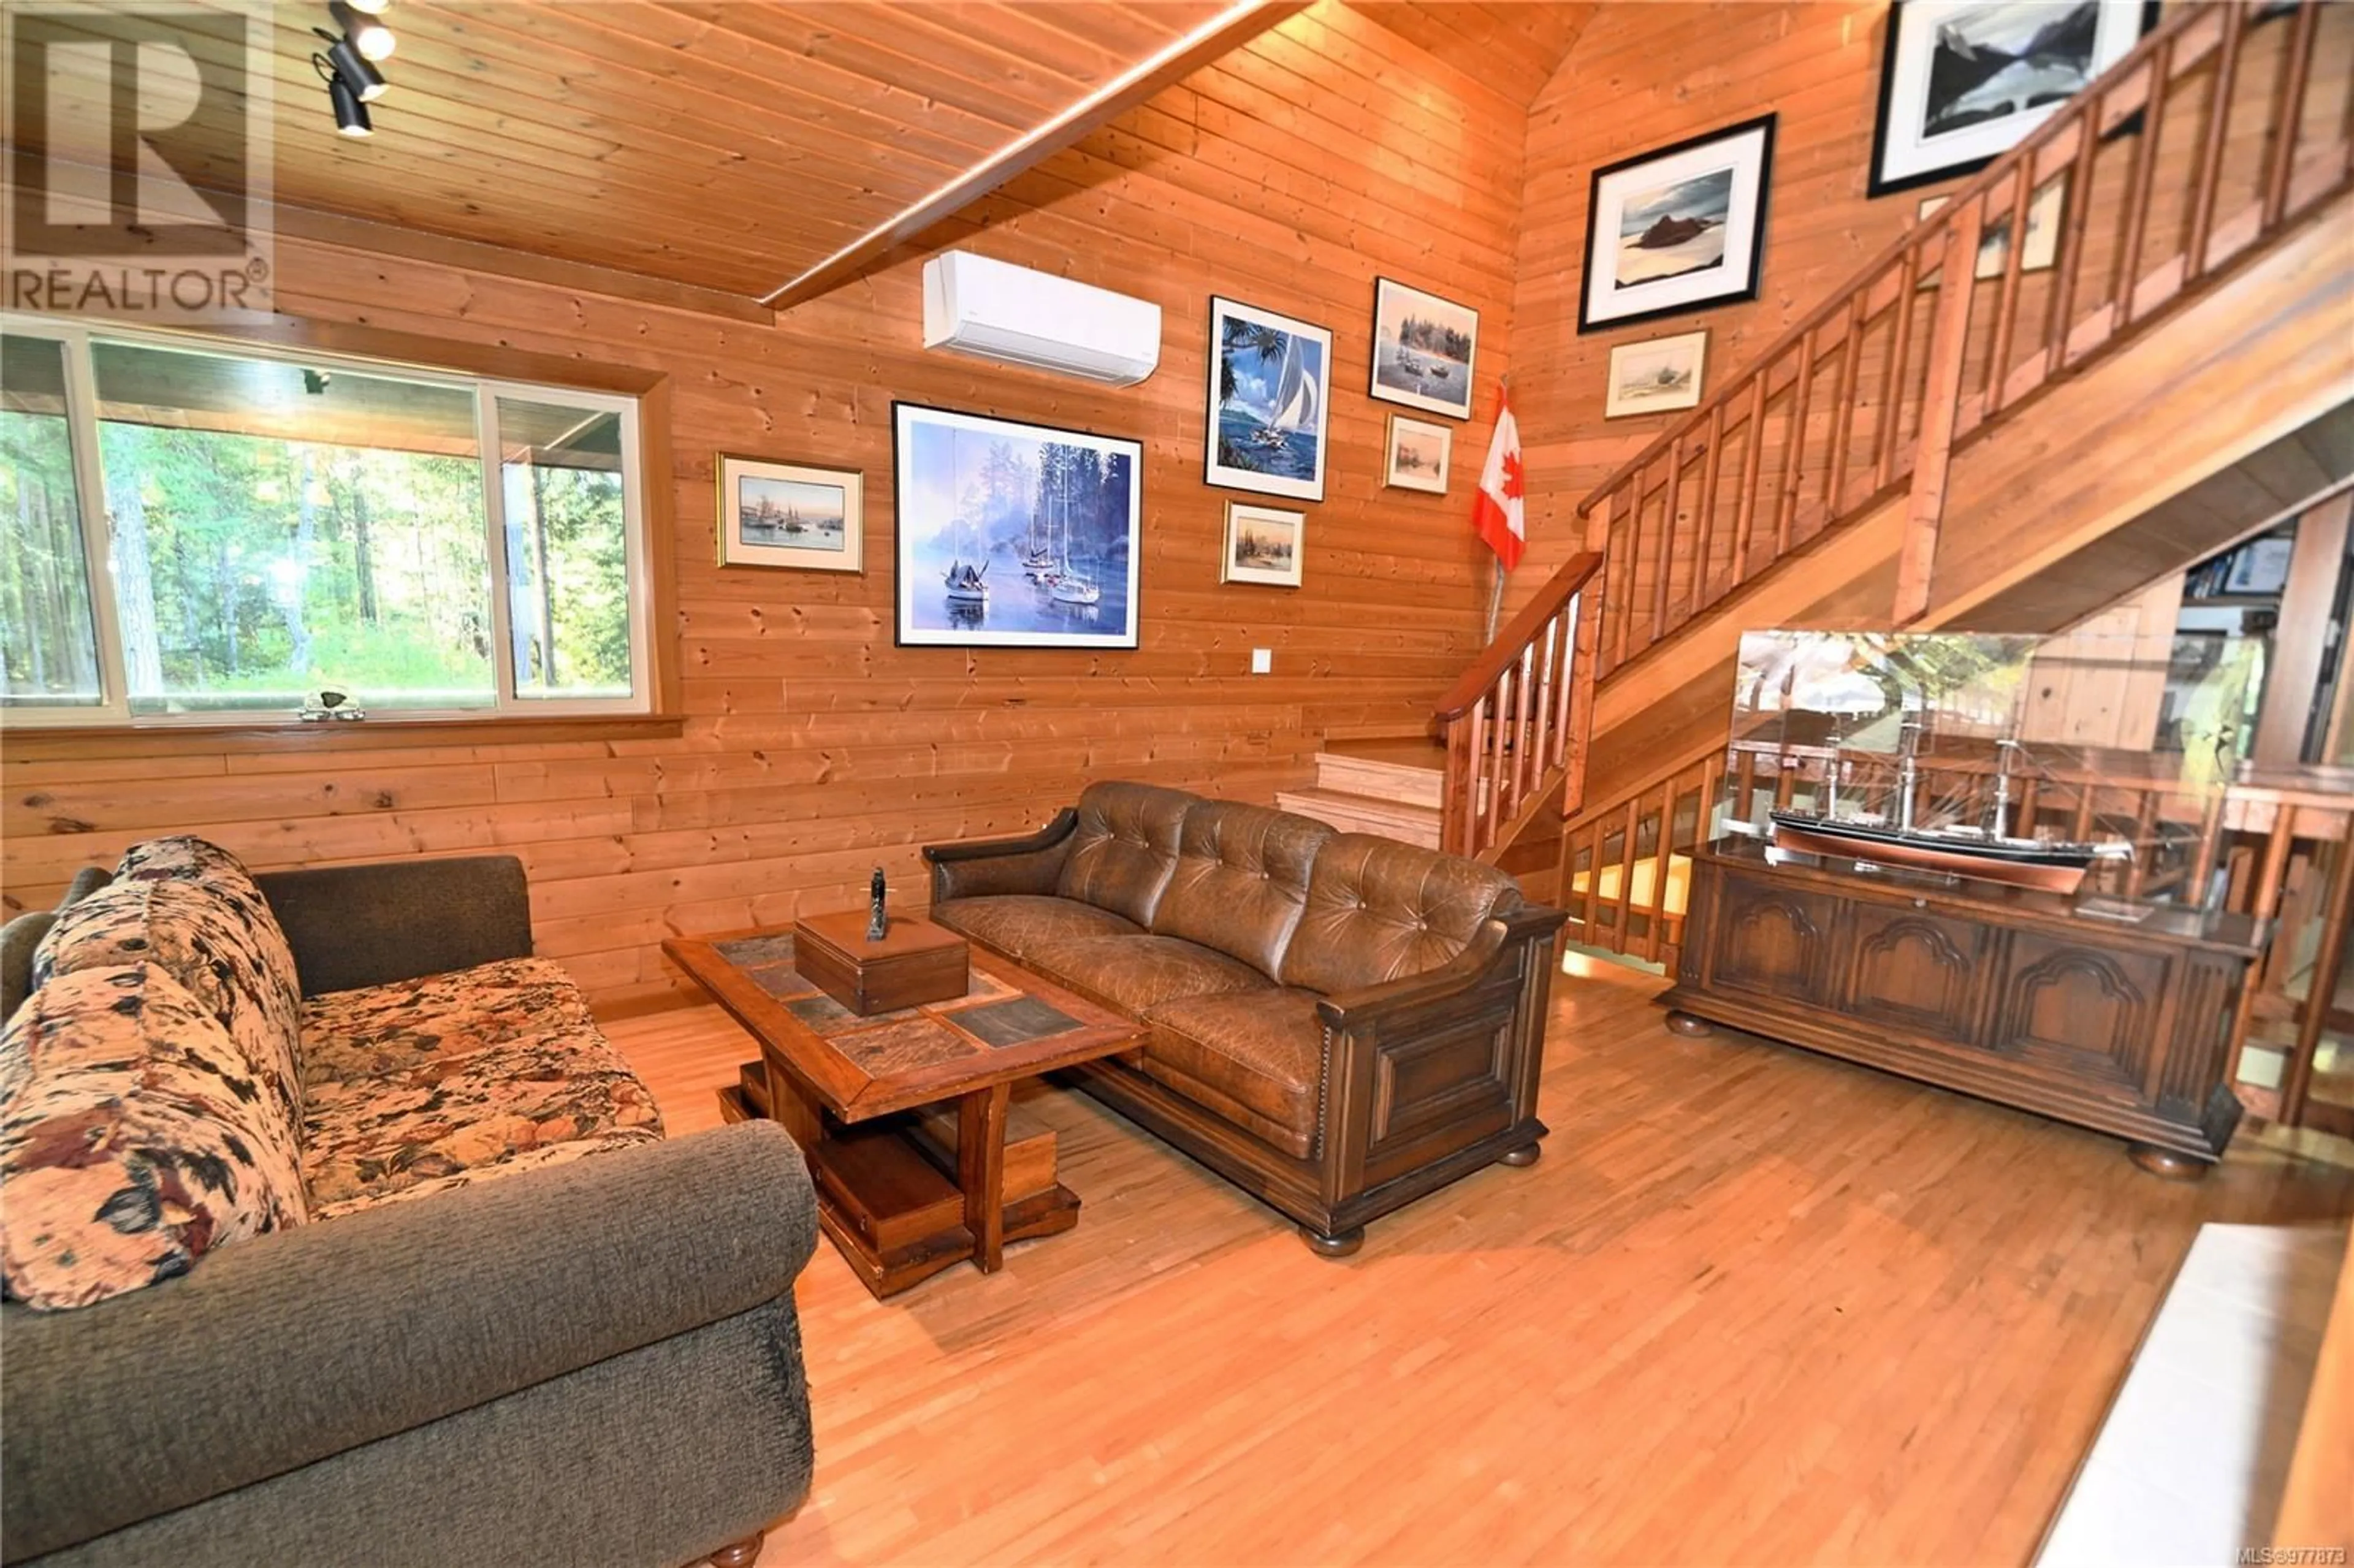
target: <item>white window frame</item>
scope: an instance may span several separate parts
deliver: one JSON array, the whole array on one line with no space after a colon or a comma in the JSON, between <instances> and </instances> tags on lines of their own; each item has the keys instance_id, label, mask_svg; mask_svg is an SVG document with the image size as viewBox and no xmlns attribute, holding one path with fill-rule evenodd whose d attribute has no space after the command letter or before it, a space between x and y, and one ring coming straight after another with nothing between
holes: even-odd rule
<instances>
[{"instance_id":1,"label":"white window frame","mask_svg":"<svg viewBox=\"0 0 2354 1568\"><path fill-rule=\"evenodd\" d=\"M11 705L0 701L0 726L52 729L124 726L156 730L242 728L276 724L302 728L347 728L578 716L650 715L653 706L652 576L649 565L640 399L631 396L557 385L513 381L344 353L328 353L205 334L0 313L0 334L56 341L62 348L69 433L101 681L101 702L83 705ZM387 376L463 390L473 397L492 605L493 702L476 707L376 709L366 720L307 725L285 710L260 707L182 714L142 714L132 711L111 551L111 516L98 442L98 402L90 348L93 339ZM513 584L508 573L503 452L498 440L497 404L501 399L540 400L620 416L631 684L627 697L565 698L530 696L519 693L511 633Z\"/></svg>"}]
</instances>

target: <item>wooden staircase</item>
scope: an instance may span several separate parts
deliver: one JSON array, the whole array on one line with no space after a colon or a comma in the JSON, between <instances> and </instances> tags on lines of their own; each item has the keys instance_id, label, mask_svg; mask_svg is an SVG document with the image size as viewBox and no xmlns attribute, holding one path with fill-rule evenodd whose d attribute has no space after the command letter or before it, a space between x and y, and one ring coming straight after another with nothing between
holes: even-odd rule
<instances>
[{"instance_id":1,"label":"wooden staircase","mask_svg":"<svg viewBox=\"0 0 2354 1568\"><path fill-rule=\"evenodd\" d=\"M1447 753L1444 745L1425 736L1332 741L1316 756L1316 785L1305 790L1279 792L1276 800L1279 809L1315 818L1342 831L1371 833L1432 849L1441 846L1441 808L1445 798Z\"/></svg>"}]
</instances>

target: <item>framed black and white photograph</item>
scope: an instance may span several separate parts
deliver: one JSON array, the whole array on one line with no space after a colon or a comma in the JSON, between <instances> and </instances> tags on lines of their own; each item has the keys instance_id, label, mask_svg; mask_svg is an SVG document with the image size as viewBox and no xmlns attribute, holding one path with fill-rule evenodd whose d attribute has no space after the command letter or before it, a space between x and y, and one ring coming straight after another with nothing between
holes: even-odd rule
<instances>
[{"instance_id":1,"label":"framed black and white photograph","mask_svg":"<svg viewBox=\"0 0 2354 1568\"><path fill-rule=\"evenodd\" d=\"M1592 175L1579 322L1581 333L1757 297L1776 119L1769 114L1605 166Z\"/></svg>"},{"instance_id":2,"label":"framed black and white photograph","mask_svg":"<svg viewBox=\"0 0 2354 1568\"><path fill-rule=\"evenodd\" d=\"M1211 302L1205 483L1298 500L1320 501L1324 494L1332 348L1330 330L1215 296Z\"/></svg>"},{"instance_id":3,"label":"framed black and white photograph","mask_svg":"<svg viewBox=\"0 0 2354 1568\"><path fill-rule=\"evenodd\" d=\"M893 404L896 512L897 640L903 646L1133 648L1139 644L1141 442L904 403Z\"/></svg>"},{"instance_id":4,"label":"framed black and white photograph","mask_svg":"<svg viewBox=\"0 0 2354 1568\"><path fill-rule=\"evenodd\" d=\"M721 567L757 567L860 573L863 569L863 474L857 471L793 465L723 453L716 460L718 477L717 561Z\"/></svg>"},{"instance_id":5,"label":"framed black and white photograph","mask_svg":"<svg viewBox=\"0 0 2354 1568\"><path fill-rule=\"evenodd\" d=\"M1616 345L1610 354L1605 418L1611 418L1688 409L1697 406L1702 395L1702 375L1708 334L1705 329L1672 336Z\"/></svg>"},{"instance_id":6,"label":"framed black and white photograph","mask_svg":"<svg viewBox=\"0 0 2354 1568\"><path fill-rule=\"evenodd\" d=\"M2156 0L1893 0L1888 18L1868 195L1874 196L1974 172L2025 139L2089 81L2128 52L2158 17Z\"/></svg>"},{"instance_id":7,"label":"framed black and white photograph","mask_svg":"<svg viewBox=\"0 0 2354 1568\"><path fill-rule=\"evenodd\" d=\"M2064 214L2066 175L2062 173L2031 196L2026 225L2026 236L2020 264L2022 275L2045 270L2054 266L2060 224ZM1992 219L1984 227L1974 270L1975 281L2000 278L2008 264L2010 217L2008 213ZM1915 217L1924 221L1948 203L1947 196L1922 197ZM1934 273L1922 279L1919 288L1934 289L1940 279Z\"/></svg>"},{"instance_id":8,"label":"framed black and white photograph","mask_svg":"<svg viewBox=\"0 0 2354 1568\"><path fill-rule=\"evenodd\" d=\"M1227 504L1225 546L1220 580L1225 583L1292 588L1302 586L1302 539L1305 514L1230 500Z\"/></svg>"},{"instance_id":9,"label":"framed black and white photograph","mask_svg":"<svg viewBox=\"0 0 2354 1568\"><path fill-rule=\"evenodd\" d=\"M1376 281L1370 395L1373 397L1458 419L1469 418L1479 321L1477 311L1384 277Z\"/></svg>"},{"instance_id":10,"label":"framed black and white photograph","mask_svg":"<svg viewBox=\"0 0 2354 1568\"><path fill-rule=\"evenodd\" d=\"M1448 427L1394 414L1390 417L1385 452L1384 484L1389 487L1444 495L1447 492L1453 430Z\"/></svg>"}]
</instances>

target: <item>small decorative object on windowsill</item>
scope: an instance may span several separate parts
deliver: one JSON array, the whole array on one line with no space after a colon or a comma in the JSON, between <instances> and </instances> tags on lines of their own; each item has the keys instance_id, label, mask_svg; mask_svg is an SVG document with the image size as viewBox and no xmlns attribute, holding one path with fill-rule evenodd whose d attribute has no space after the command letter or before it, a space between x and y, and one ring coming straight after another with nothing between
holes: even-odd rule
<instances>
[{"instance_id":1,"label":"small decorative object on windowsill","mask_svg":"<svg viewBox=\"0 0 2354 1568\"><path fill-rule=\"evenodd\" d=\"M873 869L870 880L870 915L865 938L869 942L880 942L885 939L889 927L889 917L886 908L887 885L884 869L878 865Z\"/></svg>"},{"instance_id":2,"label":"small decorative object on windowsill","mask_svg":"<svg viewBox=\"0 0 2354 1568\"><path fill-rule=\"evenodd\" d=\"M320 690L305 699L300 716L302 722L360 721L367 717L366 710L354 705L350 694L330 688Z\"/></svg>"}]
</instances>

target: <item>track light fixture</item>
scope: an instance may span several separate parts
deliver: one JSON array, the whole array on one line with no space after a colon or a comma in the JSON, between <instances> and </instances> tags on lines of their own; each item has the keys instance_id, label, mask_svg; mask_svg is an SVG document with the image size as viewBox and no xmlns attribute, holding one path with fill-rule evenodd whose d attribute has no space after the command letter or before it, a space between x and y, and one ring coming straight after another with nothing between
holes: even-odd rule
<instances>
[{"instance_id":1,"label":"track light fixture","mask_svg":"<svg viewBox=\"0 0 2354 1568\"><path fill-rule=\"evenodd\" d=\"M329 10L336 26L361 56L371 61L380 61L390 57L397 48L397 38L388 26L368 12L382 10L382 4L366 9L355 6L345 0L331 0Z\"/></svg>"},{"instance_id":2,"label":"track light fixture","mask_svg":"<svg viewBox=\"0 0 2354 1568\"><path fill-rule=\"evenodd\" d=\"M355 47L347 37L339 37L323 28L313 28L314 35L325 42L325 58L332 70L348 85L361 102L372 102L382 97L388 89L388 82Z\"/></svg>"},{"instance_id":3,"label":"track light fixture","mask_svg":"<svg viewBox=\"0 0 2354 1568\"><path fill-rule=\"evenodd\" d=\"M341 74L325 56L314 54L311 58L314 68L328 89L338 133L346 137L364 138L373 134L372 122L360 92Z\"/></svg>"}]
</instances>

